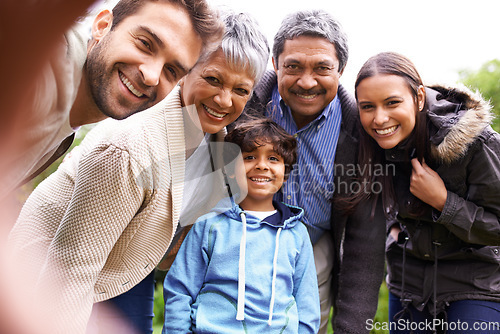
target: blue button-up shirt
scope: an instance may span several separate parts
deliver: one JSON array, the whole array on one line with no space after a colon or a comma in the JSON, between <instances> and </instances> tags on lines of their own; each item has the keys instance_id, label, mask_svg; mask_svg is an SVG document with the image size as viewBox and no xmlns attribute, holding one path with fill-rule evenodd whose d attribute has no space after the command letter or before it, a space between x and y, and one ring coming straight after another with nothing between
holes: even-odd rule
<instances>
[{"instance_id":1,"label":"blue button-up shirt","mask_svg":"<svg viewBox=\"0 0 500 334\"><path fill-rule=\"evenodd\" d=\"M272 99L267 108L266 115L271 118L297 139L298 143L298 159L288 179L285 183L281 192L276 193L276 199L292 205L299 206L305 210L304 221L308 229L311 240L313 244L320 238L325 231L330 229L331 207L331 199L335 189L334 178L334 161L339 135L342 116L340 101L337 97L326 107L318 117L303 128L298 129L292 116L290 108L286 106L279 93L276 85L272 94Z\"/></svg>"}]
</instances>

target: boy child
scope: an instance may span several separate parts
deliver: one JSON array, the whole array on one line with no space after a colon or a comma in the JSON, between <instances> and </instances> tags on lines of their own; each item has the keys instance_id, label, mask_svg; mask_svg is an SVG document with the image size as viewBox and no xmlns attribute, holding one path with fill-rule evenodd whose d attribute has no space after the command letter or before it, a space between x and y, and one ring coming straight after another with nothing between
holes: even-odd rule
<instances>
[{"instance_id":1,"label":"boy child","mask_svg":"<svg viewBox=\"0 0 500 334\"><path fill-rule=\"evenodd\" d=\"M165 317L163 333L207 332L214 333L318 333L320 314L317 280L311 243L305 226L301 223L302 209L273 201L273 196L282 186L296 160L296 140L270 119L255 119L241 123L226 135L225 142L237 144L242 152L245 180L237 180L249 189L247 195L238 205L231 198L229 206L218 205L212 212L199 218L185 239L164 281Z\"/></svg>"}]
</instances>

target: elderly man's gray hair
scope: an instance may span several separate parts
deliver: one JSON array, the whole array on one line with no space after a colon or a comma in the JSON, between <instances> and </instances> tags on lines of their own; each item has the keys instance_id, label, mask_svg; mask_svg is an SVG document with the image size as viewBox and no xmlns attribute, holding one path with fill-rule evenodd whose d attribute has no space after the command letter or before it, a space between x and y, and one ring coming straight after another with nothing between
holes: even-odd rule
<instances>
[{"instance_id":1,"label":"elderly man's gray hair","mask_svg":"<svg viewBox=\"0 0 500 334\"><path fill-rule=\"evenodd\" d=\"M300 36L305 36L320 37L326 39L335 46L336 51L339 62L339 72L343 70L348 60L348 52L347 37L339 22L333 18L330 14L322 10L306 10L293 13L285 17L274 39L273 52L273 57L277 66L279 55L283 52L285 41L293 39Z\"/></svg>"},{"instance_id":2,"label":"elderly man's gray hair","mask_svg":"<svg viewBox=\"0 0 500 334\"><path fill-rule=\"evenodd\" d=\"M224 13L223 20L225 24L225 32L222 40L221 47L225 56L229 63L246 69L254 78L256 84L264 74L268 63L270 50L267 39L260 29L256 21L249 15L245 13L233 14L235 13Z\"/></svg>"}]
</instances>

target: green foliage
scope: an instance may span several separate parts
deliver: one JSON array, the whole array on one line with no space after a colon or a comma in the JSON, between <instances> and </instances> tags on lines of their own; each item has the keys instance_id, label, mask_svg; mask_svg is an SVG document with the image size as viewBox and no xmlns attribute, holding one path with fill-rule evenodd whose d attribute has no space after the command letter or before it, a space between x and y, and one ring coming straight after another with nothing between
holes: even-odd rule
<instances>
[{"instance_id":1,"label":"green foliage","mask_svg":"<svg viewBox=\"0 0 500 334\"><path fill-rule=\"evenodd\" d=\"M482 65L479 70L475 71L465 70L459 72L460 81L467 86L478 90L483 95L485 99L489 100L493 108L493 111L496 117L493 123L493 128L498 132L500 132L500 59L495 59L490 61L489 61Z\"/></svg>"},{"instance_id":2,"label":"green foliage","mask_svg":"<svg viewBox=\"0 0 500 334\"><path fill-rule=\"evenodd\" d=\"M389 293L385 281L381 286L379 293L378 308L376 314L374 318L374 323L387 323L389 316L388 317L389 312L388 305ZM373 329L369 334L388 334L389 332L385 330L379 330Z\"/></svg>"},{"instance_id":3,"label":"green foliage","mask_svg":"<svg viewBox=\"0 0 500 334\"><path fill-rule=\"evenodd\" d=\"M154 297L154 304L153 309L154 313L153 324L153 334L160 334L164 323L164 308L163 289L163 285L161 282L156 284L155 292Z\"/></svg>"}]
</instances>

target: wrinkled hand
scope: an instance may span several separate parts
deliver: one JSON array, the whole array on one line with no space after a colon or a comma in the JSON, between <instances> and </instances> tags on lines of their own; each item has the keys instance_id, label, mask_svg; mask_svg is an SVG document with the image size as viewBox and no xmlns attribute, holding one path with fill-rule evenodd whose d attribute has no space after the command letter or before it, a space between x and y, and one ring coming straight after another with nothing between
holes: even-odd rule
<instances>
[{"instance_id":1,"label":"wrinkled hand","mask_svg":"<svg viewBox=\"0 0 500 334\"><path fill-rule=\"evenodd\" d=\"M430 205L437 210L442 211L444 207L447 197L447 190L441 177L423 161L422 164L415 158L411 160L413 168L410 181L410 192L415 196L424 202Z\"/></svg>"}]
</instances>

